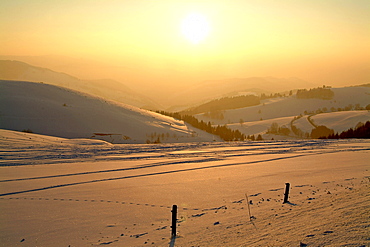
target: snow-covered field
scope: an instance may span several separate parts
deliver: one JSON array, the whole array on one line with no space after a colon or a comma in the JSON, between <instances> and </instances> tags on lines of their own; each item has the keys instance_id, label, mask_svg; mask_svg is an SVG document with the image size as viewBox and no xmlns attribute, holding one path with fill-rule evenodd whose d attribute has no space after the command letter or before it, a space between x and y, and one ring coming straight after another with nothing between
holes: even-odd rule
<instances>
[{"instance_id":1,"label":"snow-covered field","mask_svg":"<svg viewBox=\"0 0 370 247\"><path fill-rule=\"evenodd\" d=\"M314 140L223 143L218 142L163 144L110 144L102 141L82 139L72 140L4 130L0 130L0 137L0 228L0 246L251 246L370 246L369 232L370 220L369 180L370 140L344 140L334 141ZM177 237L171 240L171 206L178 205ZM285 183L291 183L289 203L282 204ZM251 219L248 210L247 201L250 207Z\"/></svg>"}]
</instances>

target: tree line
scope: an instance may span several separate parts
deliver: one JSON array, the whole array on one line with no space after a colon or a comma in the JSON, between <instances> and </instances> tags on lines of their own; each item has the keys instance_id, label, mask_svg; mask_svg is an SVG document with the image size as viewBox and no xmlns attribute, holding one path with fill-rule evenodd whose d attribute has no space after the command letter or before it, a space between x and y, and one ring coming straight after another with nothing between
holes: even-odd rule
<instances>
[{"instance_id":1,"label":"tree line","mask_svg":"<svg viewBox=\"0 0 370 247\"><path fill-rule=\"evenodd\" d=\"M244 95L242 96L229 97L225 97L218 99L212 100L199 106L188 109L181 112L181 114L191 115L208 112L217 112L225 110L234 109L252 106L259 105L260 103L260 97L253 95Z\"/></svg>"},{"instance_id":2,"label":"tree line","mask_svg":"<svg viewBox=\"0 0 370 247\"><path fill-rule=\"evenodd\" d=\"M301 89L297 91L296 96L299 99L309 99L314 98L328 100L332 99L334 97L334 93L331 89L330 87L323 86L322 88L320 87L307 90L308 89Z\"/></svg>"},{"instance_id":3,"label":"tree line","mask_svg":"<svg viewBox=\"0 0 370 247\"><path fill-rule=\"evenodd\" d=\"M273 122L266 132L266 134L270 134L283 135L288 136L290 133L290 129L288 127L284 126L279 127L278 123L274 122Z\"/></svg>"},{"instance_id":4,"label":"tree line","mask_svg":"<svg viewBox=\"0 0 370 247\"><path fill-rule=\"evenodd\" d=\"M193 126L194 127L215 135L219 136L225 141L242 141L246 139L246 136L243 134L238 130L233 130L227 127L227 125L222 125L212 126L211 122L207 122L207 123L202 120L200 121L196 118L194 116L188 115L183 115L177 112L174 113L162 111L156 111L157 113L175 118L183 121Z\"/></svg>"},{"instance_id":5,"label":"tree line","mask_svg":"<svg viewBox=\"0 0 370 247\"><path fill-rule=\"evenodd\" d=\"M328 135L321 136L320 139L340 139L359 138L361 139L366 138L370 138L370 121L368 121L364 124L358 124L358 125L355 129L351 128L347 130L340 133L341 134L335 133L337 134L332 133Z\"/></svg>"}]
</instances>

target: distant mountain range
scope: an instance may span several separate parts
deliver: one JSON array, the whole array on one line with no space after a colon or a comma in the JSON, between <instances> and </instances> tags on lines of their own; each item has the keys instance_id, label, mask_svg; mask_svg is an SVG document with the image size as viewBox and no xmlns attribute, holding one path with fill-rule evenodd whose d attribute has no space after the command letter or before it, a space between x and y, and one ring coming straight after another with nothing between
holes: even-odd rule
<instances>
[{"instance_id":1,"label":"distant mountain range","mask_svg":"<svg viewBox=\"0 0 370 247\"><path fill-rule=\"evenodd\" d=\"M37 64L46 64L47 58L18 57L30 63L13 60L0 60L0 79L7 80L19 80L39 82L60 86L84 92L128 104L147 109L156 110L180 111L190 107L198 105L214 99L225 97L255 94L259 95L263 93L267 94L287 91L293 89L310 88L318 85L313 84L297 78L252 77L248 78L238 78L218 80L209 80L197 83L189 80L189 84L185 86L175 86L170 88L153 84L151 89L142 90L145 94L132 90L130 82L121 83L121 81L107 79L95 80L84 80L68 74L42 67L30 65L31 61ZM70 68L57 63L58 58L52 58L50 65L53 68L66 68L69 72ZM75 61L71 64L77 64L78 68L88 68L88 62L80 61L82 62ZM128 68L123 68L122 73L131 73ZM99 66L94 66L92 70L99 70ZM114 70L117 74L118 67ZM129 80L131 75L126 78Z\"/></svg>"},{"instance_id":2,"label":"distant mountain range","mask_svg":"<svg viewBox=\"0 0 370 247\"><path fill-rule=\"evenodd\" d=\"M174 111L180 111L185 109L190 106L195 106L202 103L216 99L226 97L246 95L259 95L263 93L267 94L287 91L292 89L309 88L314 86L314 84L305 81L297 78L285 78L263 77L253 77L249 78L238 78L219 80L211 80L202 82L196 85L191 86L172 95L169 100L177 103L177 106L175 105L170 109Z\"/></svg>"},{"instance_id":3,"label":"distant mountain range","mask_svg":"<svg viewBox=\"0 0 370 247\"><path fill-rule=\"evenodd\" d=\"M64 73L54 71L49 69L33 66L23 62L6 60L0 60L0 79L5 80L16 80L38 82L43 82L47 84L55 85L91 94L97 96L123 103L147 109L156 109L161 107L149 98L140 94L135 92L125 85L117 81L108 79L94 80L83 80Z\"/></svg>"},{"instance_id":4,"label":"distant mountain range","mask_svg":"<svg viewBox=\"0 0 370 247\"><path fill-rule=\"evenodd\" d=\"M67 138L90 138L103 140L114 143L193 142L220 140L217 136L203 132L179 120L105 98L101 95L98 97L84 92L39 82L33 82L9 80L0 80L0 128L4 129L30 132ZM337 131L343 131L370 120L370 96L370 87L363 85L358 87L330 88L334 95L331 99L309 98L300 99L294 94L263 99L248 106L237 105L232 107L220 108L216 117L209 113L212 107L195 115L198 120L217 125L225 125L246 135L260 135L265 139L275 139L306 138L312 129L321 124ZM281 127L283 135L267 133L272 124ZM80 89L87 85L73 78L69 82L76 82ZM55 75L55 73L46 69L44 74L48 76ZM226 104L225 100L215 100L216 103ZM232 99L244 99L246 96L239 96ZM56 73L58 78L62 77L62 73ZM27 70L26 73L32 74L32 70ZM69 80L68 74L64 76ZM40 73L39 68L35 72ZM103 84L98 86L104 88Z\"/></svg>"}]
</instances>

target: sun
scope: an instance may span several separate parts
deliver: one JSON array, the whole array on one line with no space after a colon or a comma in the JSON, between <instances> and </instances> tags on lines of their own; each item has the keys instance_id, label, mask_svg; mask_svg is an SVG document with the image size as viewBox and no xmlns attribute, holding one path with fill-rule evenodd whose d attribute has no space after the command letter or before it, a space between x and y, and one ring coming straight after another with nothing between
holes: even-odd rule
<instances>
[{"instance_id":1,"label":"sun","mask_svg":"<svg viewBox=\"0 0 370 247\"><path fill-rule=\"evenodd\" d=\"M192 44L198 44L202 42L208 35L210 30L210 27L208 22L206 18L202 14L196 13L190 13L182 20L181 25L181 31L185 38L189 40Z\"/></svg>"}]
</instances>

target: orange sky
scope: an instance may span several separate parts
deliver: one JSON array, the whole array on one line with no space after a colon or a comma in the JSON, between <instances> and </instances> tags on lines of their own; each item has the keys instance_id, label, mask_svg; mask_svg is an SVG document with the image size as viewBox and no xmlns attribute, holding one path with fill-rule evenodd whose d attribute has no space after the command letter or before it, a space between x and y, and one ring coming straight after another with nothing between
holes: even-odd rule
<instances>
[{"instance_id":1,"label":"orange sky","mask_svg":"<svg viewBox=\"0 0 370 247\"><path fill-rule=\"evenodd\" d=\"M97 60L111 65L122 66L138 73L138 80L156 82L155 75L161 73L160 81L167 77L169 81L194 80L260 76L297 77L317 83L345 85L369 82L370 69L370 1L366 0L341 1L337 0L283 0L185 1L167 0L155 1L133 0L104 0L99 1L79 0L48 0L2 0L0 4L0 55L36 56L45 55L61 55L70 57ZM188 41L181 32L181 22L191 12L199 13L208 21L210 29L207 37L200 44L194 44ZM86 77L94 75L94 71L86 71ZM105 73L108 78L110 71L100 71L99 76ZM147 71L151 78L144 77Z\"/></svg>"}]
</instances>

